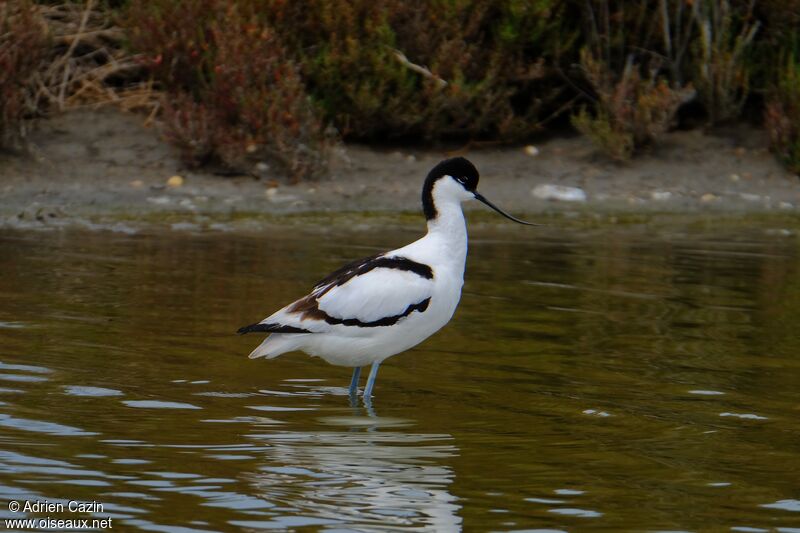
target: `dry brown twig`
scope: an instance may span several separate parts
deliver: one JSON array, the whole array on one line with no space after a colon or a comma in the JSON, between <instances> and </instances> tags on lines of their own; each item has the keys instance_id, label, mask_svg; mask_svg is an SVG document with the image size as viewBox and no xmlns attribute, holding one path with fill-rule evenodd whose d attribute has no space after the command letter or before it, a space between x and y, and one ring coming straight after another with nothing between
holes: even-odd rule
<instances>
[{"instance_id":1,"label":"dry brown twig","mask_svg":"<svg viewBox=\"0 0 800 533\"><path fill-rule=\"evenodd\" d=\"M87 105L94 106L112 104L126 110L142 111L149 114L148 122L158 112L160 96L151 83L144 80L144 71L138 59L126 51L123 44L125 34L103 10L98 8L96 0L86 0L85 3L68 3L38 6L40 16L49 29L52 46L49 60L45 62L46 67L35 75L35 92L29 99L33 110L40 114L51 109L62 111Z\"/></svg>"},{"instance_id":2,"label":"dry brown twig","mask_svg":"<svg viewBox=\"0 0 800 533\"><path fill-rule=\"evenodd\" d=\"M449 85L447 81L432 73L428 68L411 62L404 53L396 49L391 49L394 56L400 63L409 69L420 74L424 77L435 81L439 88L443 88Z\"/></svg>"}]
</instances>

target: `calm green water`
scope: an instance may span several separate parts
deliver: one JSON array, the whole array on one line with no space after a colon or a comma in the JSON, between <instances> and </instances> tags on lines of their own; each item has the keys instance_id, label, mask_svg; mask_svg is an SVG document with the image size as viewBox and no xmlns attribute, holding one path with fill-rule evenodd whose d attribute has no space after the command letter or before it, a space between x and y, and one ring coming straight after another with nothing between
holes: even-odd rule
<instances>
[{"instance_id":1,"label":"calm green water","mask_svg":"<svg viewBox=\"0 0 800 533\"><path fill-rule=\"evenodd\" d=\"M465 292L452 324L421 346L385 362L378 379L373 412L347 404L348 371L298 353L270 361L246 359L259 338L232 333L306 292L313 281L344 261L415 239L415 230L307 229L292 236L215 234L1 233L0 249L0 518L24 516L8 512L7 500L98 501L117 531L357 530L502 531L522 530L605 531L800 531L800 239L768 221L734 227L696 226L606 228L579 230L513 228L473 231ZM73 513L28 515L75 518Z\"/></svg>"}]
</instances>

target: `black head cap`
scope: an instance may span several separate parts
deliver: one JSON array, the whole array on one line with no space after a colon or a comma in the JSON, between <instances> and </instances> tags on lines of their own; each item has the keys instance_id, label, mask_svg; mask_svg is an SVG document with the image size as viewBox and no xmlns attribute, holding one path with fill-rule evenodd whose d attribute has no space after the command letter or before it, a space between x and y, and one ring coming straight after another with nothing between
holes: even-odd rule
<instances>
[{"instance_id":1,"label":"black head cap","mask_svg":"<svg viewBox=\"0 0 800 533\"><path fill-rule=\"evenodd\" d=\"M471 191L475 191L477 187L479 179L479 174L473 163L462 157L457 157L440 161L429 173L423 186L422 197L423 208L427 221L435 218L437 214L432 195L433 188L436 181L445 176L450 176L463 185L466 190Z\"/></svg>"}]
</instances>

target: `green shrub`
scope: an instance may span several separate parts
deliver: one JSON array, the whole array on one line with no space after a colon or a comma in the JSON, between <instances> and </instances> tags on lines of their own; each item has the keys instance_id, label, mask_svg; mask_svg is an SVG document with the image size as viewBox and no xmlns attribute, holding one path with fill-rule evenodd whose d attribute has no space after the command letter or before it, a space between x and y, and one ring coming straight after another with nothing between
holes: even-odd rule
<instances>
[{"instance_id":1,"label":"green shrub","mask_svg":"<svg viewBox=\"0 0 800 533\"><path fill-rule=\"evenodd\" d=\"M219 0L157 0L152 2L133 3L128 12L131 42L135 48L147 52L149 67L166 91L165 118L167 137L178 148L186 165L221 164L234 170L249 171L256 162L267 160L281 164L293 180L316 175L326 171L327 145L322 126L308 97L299 72L276 33L247 3L230 3Z\"/></svg>"},{"instance_id":2,"label":"green shrub","mask_svg":"<svg viewBox=\"0 0 800 533\"><path fill-rule=\"evenodd\" d=\"M32 91L32 78L39 67L47 46L46 30L35 9L34 5L26 0L11 0L0 3L0 146L16 146L25 136L25 123L23 119L35 112L26 100Z\"/></svg>"},{"instance_id":3,"label":"green shrub","mask_svg":"<svg viewBox=\"0 0 800 533\"><path fill-rule=\"evenodd\" d=\"M345 137L367 139L398 137L433 138L491 136L502 139L518 138L536 130L541 117L562 93L565 87L552 68L554 57L575 40L576 31L567 30L563 16L567 2L556 0L521 1L457 0L296 0L289 2L274 0L265 12L301 66L311 91L329 119Z\"/></svg>"},{"instance_id":4,"label":"green shrub","mask_svg":"<svg viewBox=\"0 0 800 533\"><path fill-rule=\"evenodd\" d=\"M583 80L590 87L586 92L594 104L591 112L584 106L572 118L573 125L611 158L620 161L628 160L643 148L653 144L672 126L678 107L694 97L695 92L691 85L682 85L684 61L691 37L691 12L683 8L682 1L669 2L661 0L657 18L653 16L653 2L628 3L605 0L594 0L586 3L585 12L587 44L580 54L580 70Z\"/></svg>"},{"instance_id":5,"label":"green shrub","mask_svg":"<svg viewBox=\"0 0 800 533\"><path fill-rule=\"evenodd\" d=\"M584 107L572 119L573 125L582 133L586 135L602 150L613 159L620 161L629 159L642 148L653 144L669 129L679 106L694 95L693 88L674 89L662 78L658 77L655 70L650 70L646 75L641 75L642 68L629 62L618 80L602 63L585 51L582 55L582 64L587 79L591 84L596 95L596 112L593 117Z\"/></svg>"},{"instance_id":6,"label":"green shrub","mask_svg":"<svg viewBox=\"0 0 800 533\"><path fill-rule=\"evenodd\" d=\"M796 53L799 47L795 46L793 50L784 54L777 75L777 80L770 91L765 111L765 125L770 135L772 149L790 171L800 175L800 56Z\"/></svg>"}]
</instances>

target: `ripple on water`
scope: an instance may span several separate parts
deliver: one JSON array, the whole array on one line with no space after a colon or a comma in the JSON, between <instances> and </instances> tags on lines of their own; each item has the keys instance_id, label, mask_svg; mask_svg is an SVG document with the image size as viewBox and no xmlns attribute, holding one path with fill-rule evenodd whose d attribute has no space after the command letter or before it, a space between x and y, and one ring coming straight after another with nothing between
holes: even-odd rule
<instances>
[{"instance_id":1,"label":"ripple on water","mask_svg":"<svg viewBox=\"0 0 800 533\"><path fill-rule=\"evenodd\" d=\"M568 533L567 531L558 529L524 529L520 530L510 530L509 533Z\"/></svg>"},{"instance_id":2,"label":"ripple on water","mask_svg":"<svg viewBox=\"0 0 800 533\"><path fill-rule=\"evenodd\" d=\"M27 382L31 383L38 382L43 382L48 380L48 378L41 376L36 376L21 374L8 374L2 373L0 376L0 380L16 382Z\"/></svg>"},{"instance_id":3,"label":"ripple on water","mask_svg":"<svg viewBox=\"0 0 800 533\"><path fill-rule=\"evenodd\" d=\"M198 474L190 473L175 472L163 471L148 471L143 474L151 475L156 477L160 477L166 479L196 479L202 477Z\"/></svg>"},{"instance_id":4,"label":"ripple on water","mask_svg":"<svg viewBox=\"0 0 800 533\"><path fill-rule=\"evenodd\" d=\"M218 460L227 461L253 460L256 457L246 455L232 454L207 454L206 457Z\"/></svg>"},{"instance_id":5,"label":"ripple on water","mask_svg":"<svg viewBox=\"0 0 800 533\"><path fill-rule=\"evenodd\" d=\"M560 495L580 495L585 494L585 491L572 489L568 489L562 488L563 489L558 489L554 490L554 493Z\"/></svg>"},{"instance_id":6,"label":"ripple on water","mask_svg":"<svg viewBox=\"0 0 800 533\"><path fill-rule=\"evenodd\" d=\"M6 463L21 464L43 465L48 466L62 466L66 467L73 466L69 463L64 461L38 457L0 449L0 460Z\"/></svg>"},{"instance_id":7,"label":"ripple on water","mask_svg":"<svg viewBox=\"0 0 800 533\"><path fill-rule=\"evenodd\" d=\"M130 400L121 402L129 407L147 409L188 409L193 410L202 408L189 403L153 400Z\"/></svg>"},{"instance_id":8,"label":"ripple on water","mask_svg":"<svg viewBox=\"0 0 800 533\"><path fill-rule=\"evenodd\" d=\"M140 519L136 519L134 520L125 520L124 523L128 525L136 527L145 531L152 531L162 533L218 533L212 529L200 529L181 526L158 524L151 521Z\"/></svg>"},{"instance_id":9,"label":"ripple on water","mask_svg":"<svg viewBox=\"0 0 800 533\"><path fill-rule=\"evenodd\" d=\"M99 442L116 446L123 446L146 447L151 447L155 445L140 440L130 439L104 439Z\"/></svg>"},{"instance_id":10,"label":"ripple on water","mask_svg":"<svg viewBox=\"0 0 800 533\"><path fill-rule=\"evenodd\" d=\"M719 415L721 417L731 417L748 420L768 420L768 418L766 417L751 413L740 413L724 412Z\"/></svg>"},{"instance_id":11,"label":"ripple on water","mask_svg":"<svg viewBox=\"0 0 800 533\"><path fill-rule=\"evenodd\" d=\"M287 397L300 396L305 395L301 392L280 391L276 391L265 389L260 389L258 392L264 395L270 396L283 397Z\"/></svg>"},{"instance_id":12,"label":"ripple on water","mask_svg":"<svg viewBox=\"0 0 800 533\"><path fill-rule=\"evenodd\" d=\"M533 503L537 503L553 505L566 503L566 501L557 499L547 498L530 497L525 499L525 501Z\"/></svg>"},{"instance_id":13,"label":"ripple on water","mask_svg":"<svg viewBox=\"0 0 800 533\"><path fill-rule=\"evenodd\" d=\"M47 476L49 479L48 483L63 483L90 486L109 486L106 480L109 476L101 471L81 468L77 465L68 462L37 457L4 450L0 450L0 463L3 471L12 472L17 477L22 477L26 475L41 476ZM20 499L20 491L17 491L16 497ZM100 478L98 479L86 479L88 478Z\"/></svg>"},{"instance_id":14,"label":"ripple on water","mask_svg":"<svg viewBox=\"0 0 800 533\"><path fill-rule=\"evenodd\" d=\"M61 484L81 486L94 487L108 487L112 485L109 482L100 480L90 479L66 479L62 480L55 480L50 483L56 483Z\"/></svg>"},{"instance_id":15,"label":"ripple on water","mask_svg":"<svg viewBox=\"0 0 800 533\"><path fill-rule=\"evenodd\" d=\"M50 373L53 371L51 369L44 367L31 365L11 364L0 362L0 370L12 370L35 373L44 374Z\"/></svg>"},{"instance_id":16,"label":"ripple on water","mask_svg":"<svg viewBox=\"0 0 800 533\"><path fill-rule=\"evenodd\" d=\"M212 397L225 398L245 398L255 396L255 394L249 393L218 392L214 391L207 391L205 392L199 392L193 393L193 395L200 396Z\"/></svg>"},{"instance_id":17,"label":"ripple on water","mask_svg":"<svg viewBox=\"0 0 800 533\"><path fill-rule=\"evenodd\" d=\"M66 394L74 396L85 397L99 397L120 396L125 394L118 390L99 387L87 386L75 386L72 385L64 387Z\"/></svg>"},{"instance_id":18,"label":"ripple on water","mask_svg":"<svg viewBox=\"0 0 800 533\"><path fill-rule=\"evenodd\" d=\"M720 391L712 390L708 390L696 389L687 391L691 394L709 396L715 396L724 395L725 393Z\"/></svg>"},{"instance_id":19,"label":"ripple on water","mask_svg":"<svg viewBox=\"0 0 800 533\"><path fill-rule=\"evenodd\" d=\"M56 423L15 417L4 414L0 414L0 426L20 430L59 436L88 436L99 435L95 432L90 432L74 427Z\"/></svg>"},{"instance_id":20,"label":"ripple on water","mask_svg":"<svg viewBox=\"0 0 800 533\"><path fill-rule=\"evenodd\" d=\"M211 500L200 504L209 507L216 507L228 509L245 510L252 510L259 509L274 508L275 505L263 499L234 492L217 492L209 499Z\"/></svg>"},{"instance_id":21,"label":"ripple on water","mask_svg":"<svg viewBox=\"0 0 800 533\"><path fill-rule=\"evenodd\" d=\"M283 412L306 411L310 411L314 409L310 407L292 407L276 406L260 405L258 406L246 406L246 408L260 411L277 412Z\"/></svg>"},{"instance_id":22,"label":"ripple on water","mask_svg":"<svg viewBox=\"0 0 800 533\"><path fill-rule=\"evenodd\" d=\"M134 499L152 501L159 501L160 498L149 494L138 492L126 492L123 491L119 492L109 492L105 493L105 495L113 497Z\"/></svg>"},{"instance_id":23,"label":"ripple on water","mask_svg":"<svg viewBox=\"0 0 800 533\"><path fill-rule=\"evenodd\" d=\"M207 419L201 420L201 422L212 423L242 423L254 425L282 425L287 423L284 421L265 417L251 416L238 416L228 419Z\"/></svg>"},{"instance_id":24,"label":"ripple on water","mask_svg":"<svg viewBox=\"0 0 800 533\"><path fill-rule=\"evenodd\" d=\"M780 500L773 503L765 504L760 505L761 507L774 509L778 509L786 511L795 512L800 512L800 500L790 499L786 499L784 500Z\"/></svg>"},{"instance_id":25,"label":"ripple on water","mask_svg":"<svg viewBox=\"0 0 800 533\"><path fill-rule=\"evenodd\" d=\"M280 517L273 520L264 521L250 520L232 520L227 523L238 527L260 529L284 529L297 527L320 526L342 524L340 520L318 518L298 516L286 516Z\"/></svg>"},{"instance_id":26,"label":"ripple on water","mask_svg":"<svg viewBox=\"0 0 800 533\"><path fill-rule=\"evenodd\" d=\"M409 419L386 417L364 416L352 416L338 416L321 417L316 420L325 425L357 428L355 427L394 428L406 427L414 425L414 421Z\"/></svg>"},{"instance_id":27,"label":"ripple on water","mask_svg":"<svg viewBox=\"0 0 800 533\"><path fill-rule=\"evenodd\" d=\"M604 514L596 511L577 508L555 508L553 509L549 509L548 512L556 514L586 518L598 518L603 516Z\"/></svg>"}]
</instances>

